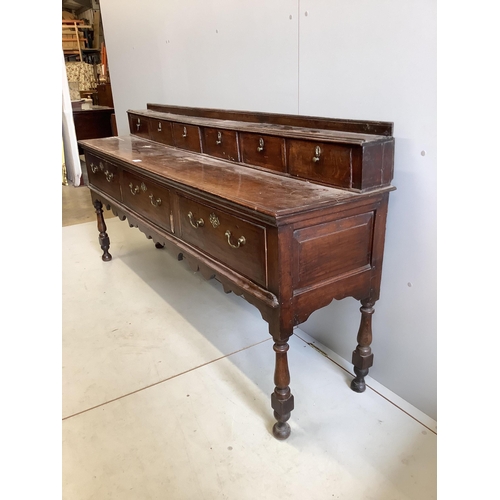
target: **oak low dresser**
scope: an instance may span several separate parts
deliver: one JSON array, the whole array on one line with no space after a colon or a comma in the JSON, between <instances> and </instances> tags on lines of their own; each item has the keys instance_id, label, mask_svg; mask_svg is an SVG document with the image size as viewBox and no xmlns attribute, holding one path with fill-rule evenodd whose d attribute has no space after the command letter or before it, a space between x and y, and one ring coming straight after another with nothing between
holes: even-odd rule
<instances>
[{"instance_id":1,"label":"oak low dresser","mask_svg":"<svg viewBox=\"0 0 500 500\"><path fill-rule=\"evenodd\" d=\"M137 227L160 248L165 247L208 279L217 278L226 293L234 292L258 308L274 341L276 360L271 406L276 420L272 432L277 439L286 439L290 433L289 419L294 406L287 358L288 342L294 327L304 322L316 310L344 297L352 297L361 302L361 319L352 359L355 375L350 388L358 392L365 391L365 377L373 363L371 319L380 289L388 199L393 176L394 154L393 123L362 121L148 104L146 110L128 111L130 135L79 141L84 151L92 200L96 211L102 260L110 261L110 242L103 214L103 206L133 227Z\"/></svg>"}]
</instances>

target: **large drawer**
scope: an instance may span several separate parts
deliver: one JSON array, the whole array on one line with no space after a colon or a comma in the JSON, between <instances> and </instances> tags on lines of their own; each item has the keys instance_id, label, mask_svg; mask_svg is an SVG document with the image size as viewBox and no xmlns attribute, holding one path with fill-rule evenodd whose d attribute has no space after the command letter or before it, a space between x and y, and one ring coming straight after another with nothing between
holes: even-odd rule
<instances>
[{"instance_id":1,"label":"large drawer","mask_svg":"<svg viewBox=\"0 0 500 500\"><path fill-rule=\"evenodd\" d=\"M85 154L89 183L95 186L119 201L121 201L120 181L120 170L105 160L87 152Z\"/></svg>"},{"instance_id":2,"label":"large drawer","mask_svg":"<svg viewBox=\"0 0 500 500\"><path fill-rule=\"evenodd\" d=\"M226 265L261 285L267 286L266 257L266 228L209 206L181 196L179 200L181 236L183 240L197 247Z\"/></svg>"},{"instance_id":3,"label":"large drawer","mask_svg":"<svg viewBox=\"0 0 500 500\"><path fill-rule=\"evenodd\" d=\"M129 207L153 222L170 232L174 232L173 221L173 216L171 210L171 206L170 193L168 189L140 176L123 170L122 183L123 202Z\"/></svg>"}]
</instances>

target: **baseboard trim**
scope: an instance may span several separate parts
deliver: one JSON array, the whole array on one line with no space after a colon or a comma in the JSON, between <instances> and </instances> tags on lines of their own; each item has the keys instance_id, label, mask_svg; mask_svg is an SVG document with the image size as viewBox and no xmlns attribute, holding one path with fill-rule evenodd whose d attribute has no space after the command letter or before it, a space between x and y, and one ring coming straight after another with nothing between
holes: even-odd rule
<instances>
[{"instance_id":1,"label":"baseboard trim","mask_svg":"<svg viewBox=\"0 0 500 500\"><path fill-rule=\"evenodd\" d=\"M417 408L368 375L365 378L365 382L368 388L372 390L391 403L432 432L437 434L437 422L433 419ZM334 363L354 377L352 364L327 347L322 344L305 332L298 328L293 331L295 335L313 348L321 353Z\"/></svg>"}]
</instances>

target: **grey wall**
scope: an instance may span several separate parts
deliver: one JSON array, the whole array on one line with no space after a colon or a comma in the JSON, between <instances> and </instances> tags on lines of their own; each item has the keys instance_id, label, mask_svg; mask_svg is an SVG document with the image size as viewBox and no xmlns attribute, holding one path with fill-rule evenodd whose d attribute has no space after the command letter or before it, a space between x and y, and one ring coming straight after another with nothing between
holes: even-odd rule
<instances>
[{"instance_id":1,"label":"grey wall","mask_svg":"<svg viewBox=\"0 0 500 500\"><path fill-rule=\"evenodd\" d=\"M146 0L136 1L100 0L119 132L127 134L126 109L144 109L147 102L301 114L343 118L394 121L396 148L394 185L398 188L391 195L381 296L373 319L375 364L370 373L375 379L430 416L436 417L436 0L275 0L270 2L261 0ZM359 304L352 299L344 299L314 313L301 328L349 361L354 346L359 318Z\"/></svg>"}]
</instances>

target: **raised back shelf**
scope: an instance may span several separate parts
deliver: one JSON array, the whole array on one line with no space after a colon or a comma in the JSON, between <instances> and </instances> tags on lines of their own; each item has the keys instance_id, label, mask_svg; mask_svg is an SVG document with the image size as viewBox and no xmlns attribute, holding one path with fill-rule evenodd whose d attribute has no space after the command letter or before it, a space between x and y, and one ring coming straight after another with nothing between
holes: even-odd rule
<instances>
[{"instance_id":1,"label":"raised back shelf","mask_svg":"<svg viewBox=\"0 0 500 500\"><path fill-rule=\"evenodd\" d=\"M296 177L320 184L358 192L363 192L389 186L393 176L394 140L392 136L393 124L386 122L343 120L275 114L219 110L204 108L191 108L153 104L148 104L146 110L128 110L130 134L184 150L204 154L212 157L239 163L252 168L271 170L282 175Z\"/></svg>"}]
</instances>

